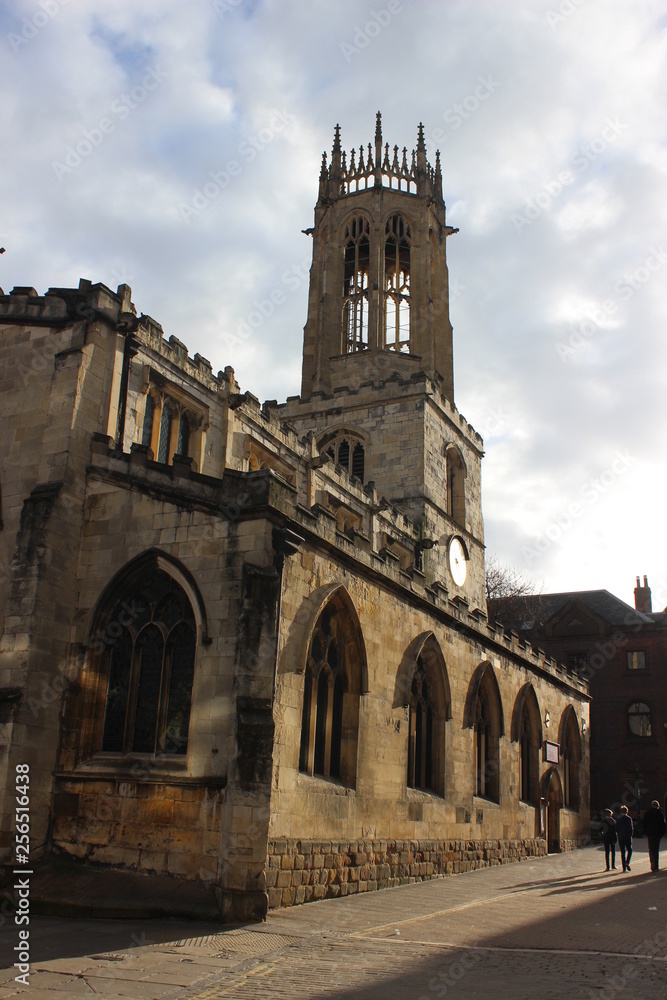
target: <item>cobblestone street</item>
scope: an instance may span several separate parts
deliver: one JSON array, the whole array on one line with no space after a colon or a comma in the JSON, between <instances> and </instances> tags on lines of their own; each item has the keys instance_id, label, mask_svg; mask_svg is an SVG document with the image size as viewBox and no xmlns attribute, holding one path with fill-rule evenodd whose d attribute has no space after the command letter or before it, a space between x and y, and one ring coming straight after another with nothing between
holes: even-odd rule
<instances>
[{"instance_id":1,"label":"cobblestone street","mask_svg":"<svg viewBox=\"0 0 667 1000\"><path fill-rule=\"evenodd\" d=\"M604 872L604 856L598 847L342 899L328 900L271 913L266 923L232 928L180 921L121 921L34 917L31 921L31 974L28 988L16 983L11 967L18 929L7 920L0 936L4 971L0 973L0 997L30 996L31 1000L70 1000L99 996L109 1000L212 1000L219 997L271 1000L330 997L363 1000L429 1000L445 997L509 999L614 997L655 998L667 994L667 876L650 874L645 841L638 841L631 873Z\"/></svg>"}]
</instances>

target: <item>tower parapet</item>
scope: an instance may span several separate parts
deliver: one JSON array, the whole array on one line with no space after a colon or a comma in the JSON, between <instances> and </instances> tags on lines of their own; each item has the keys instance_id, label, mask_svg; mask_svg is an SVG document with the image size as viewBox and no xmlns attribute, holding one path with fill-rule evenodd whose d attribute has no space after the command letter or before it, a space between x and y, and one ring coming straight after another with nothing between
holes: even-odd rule
<instances>
[{"instance_id":1,"label":"tower parapet","mask_svg":"<svg viewBox=\"0 0 667 1000\"><path fill-rule=\"evenodd\" d=\"M419 123L417 147L412 152L408 163L408 149L404 146L401 154L398 145L394 145L392 156L389 143L383 143L381 114L378 110L376 118L375 144L368 143L366 153L363 145L351 149L348 166L346 151L342 150L340 139L340 126L336 124L330 164L323 152L318 204L371 188L386 188L420 196L427 196L444 206L440 157L440 150L436 152L435 167L427 162L423 125Z\"/></svg>"},{"instance_id":2,"label":"tower parapet","mask_svg":"<svg viewBox=\"0 0 667 1000\"><path fill-rule=\"evenodd\" d=\"M445 397L454 402L452 329L449 317L449 289L445 238L458 231L447 226L439 151L433 166L428 162L423 127L419 124L417 144L409 159L407 149L394 148L392 157L388 143L383 143L381 115L377 113L374 144L351 151L349 160L341 144L340 126L336 125L330 162L323 154L314 227L305 231L314 238L307 321L305 326L301 395L306 398L315 392L330 392L341 384L353 389L368 381L389 378L394 372L404 379L420 371L441 383Z\"/></svg>"}]
</instances>

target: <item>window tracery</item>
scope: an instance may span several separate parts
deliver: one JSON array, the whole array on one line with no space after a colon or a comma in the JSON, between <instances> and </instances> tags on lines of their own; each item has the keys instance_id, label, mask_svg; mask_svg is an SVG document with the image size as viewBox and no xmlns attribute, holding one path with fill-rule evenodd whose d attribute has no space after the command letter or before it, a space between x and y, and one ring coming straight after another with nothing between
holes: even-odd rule
<instances>
[{"instance_id":1,"label":"window tracery","mask_svg":"<svg viewBox=\"0 0 667 1000\"><path fill-rule=\"evenodd\" d=\"M411 241L409 224L399 215L394 215L387 221L385 231L384 258L385 327L384 338L384 347L389 350L408 353L410 349L410 255Z\"/></svg>"},{"instance_id":2,"label":"window tracery","mask_svg":"<svg viewBox=\"0 0 667 1000\"><path fill-rule=\"evenodd\" d=\"M299 768L302 772L327 778L337 779L349 786L354 786L356 779L356 761L362 650L359 645L347 608L342 600L334 598L325 606L318 619L310 641L306 662L299 762Z\"/></svg>"},{"instance_id":3,"label":"window tracery","mask_svg":"<svg viewBox=\"0 0 667 1000\"><path fill-rule=\"evenodd\" d=\"M348 222L345 234L344 266L343 353L353 353L368 349L369 325L368 321L369 311L370 232L369 220L361 215Z\"/></svg>"},{"instance_id":4,"label":"window tracery","mask_svg":"<svg viewBox=\"0 0 667 1000\"><path fill-rule=\"evenodd\" d=\"M360 440L356 440L348 434L341 434L325 444L325 453L331 457L336 464L341 466L349 475L357 478L363 482L365 471L365 452L364 445Z\"/></svg>"},{"instance_id":5,"label":"window tracery","mask_svg":"<svg viewBox=\"0 0 667 1000\"><path fill-rule=\"evenodd\" d=\"M109 609L108 642L104 648L102 668L107 683L100 749L109 753L186 754L196 647L196 629L193 611L187 596L178 583L166 572L155 568L125 594L122 601Z\"/></svg>"}]
</instances>

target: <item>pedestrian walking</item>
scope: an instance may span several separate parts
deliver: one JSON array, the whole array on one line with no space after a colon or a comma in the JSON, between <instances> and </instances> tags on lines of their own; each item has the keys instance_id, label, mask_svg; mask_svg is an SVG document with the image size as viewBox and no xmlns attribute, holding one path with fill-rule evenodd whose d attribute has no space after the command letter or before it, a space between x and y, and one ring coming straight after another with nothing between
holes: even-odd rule
<instances>
[{"instance_id":1,"label":"pedestrian walking","mask_svg":"<svg viewBox=\"0 0 667 1000\"><path fill-rule=\"evenodd\" d=\"M610 858L611 860L611 869L615 869L615 850L617 838L617 826L611 809L608 808L604 810L601 822L603 840L605 852L606 870L610 871Z\"/></svg>"},{"instance_id":2,"label":"pedestrian walking","mask_svg":"<svg viewBox=\"0 0 667 1000\"><path fill-rule=\"evenodd\" d=\"M633 823L632 819L628 814L628 807L622 804L620 814L616 819L617 832L619 849L621 857L623 872L631 871L630 865L630 861L633 851L632 840L633 842Z\"/></svg>"},{"instance_id":3,"label":"pedestrian walking","mask_svg":"<svg viewBox=\"0 0 667 1000\"><path fill-rule=\"evenodd\" d=\"M644 813L643 820L643 825L644 831L647 837L651 871L655 872L659 870L659 851L660 841L665 832L666 824L664 815L657 800L653 800L649 809Z\"/></svg>"}]
</instances>

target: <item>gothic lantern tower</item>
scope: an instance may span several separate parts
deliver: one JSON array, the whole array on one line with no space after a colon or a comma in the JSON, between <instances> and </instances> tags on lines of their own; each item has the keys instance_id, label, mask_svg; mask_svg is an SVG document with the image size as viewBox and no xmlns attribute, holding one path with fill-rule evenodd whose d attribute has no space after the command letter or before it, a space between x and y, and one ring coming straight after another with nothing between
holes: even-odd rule
<instances>
[{"instance_id":1,"label":"gothic lantern tower","mask_svg":"<svg viewBox=\"0 0 667 1000\"><path fill-rule=\"evenodd\" d=\"M453 403L452 329L449 317L446 237L457 231L446 225L439 151L433 168L427 161L423 127L420 123L417 146L409 161L407 151L383 145L381 115L377 114L374 146L352 150L349 165L346 153L341 150L340 129L337 125L330 163L324 153L313 229L308 231L314 240L307 322L305 326L301 398L320 391L329 392L342 383L350 388L370 379L387 377L394 372L407 376L420 370L441 381L442 393Z\"/></svg>"},{"instance_id":2,"label":"gothic lantern tower","mask_svg":"<svg viewBox=\"0 0 667 1000\"><path fill-rule=\"evenodd\" d=\"M453 385L453 340L450 320L446 238L457 231L446 224L439 153L433 167L427 162L423 126L419 125L417 146L411 155L383 144L381 118L378 112L374 145L345 156L337 125L330 164L324 154L313 228L306 231L314 242L304 340L301 395L279 406L282 417L302 434L313 433L319 454L331 457L337 466L407 515L418 529L425 576L475 607L485 609L484 572L484 537L481 504L482 439L455 408Z\"/></svg>"}]
</instances>

